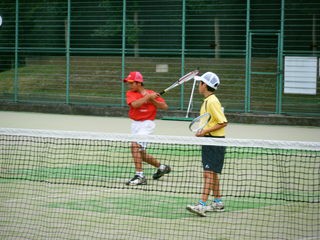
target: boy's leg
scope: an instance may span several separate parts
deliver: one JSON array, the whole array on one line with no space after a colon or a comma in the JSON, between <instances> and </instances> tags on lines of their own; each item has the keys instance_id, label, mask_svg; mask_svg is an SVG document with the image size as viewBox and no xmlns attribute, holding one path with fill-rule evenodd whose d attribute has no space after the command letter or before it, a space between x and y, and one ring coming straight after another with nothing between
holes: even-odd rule
<instances>
[{"instance_id":1,"label":"boy's leg","mask_svg":"<svg viewBox=\"0 0 320 240\"><path fill-rule=\"evenodd\" d=\"M136 172L141 172L143 171L142 164L142 160L141 147L138 143L134 142L132 142L131 149L131 151L134 162Z\"/></svg>"},{"instance_id":2,"label":"boy's leg","mask_svg":"<svg viewBox=\"0 0 320 240\"><path fill-rule=\"evenodd\" d=\"M214 190L213 186L214 182L214 173L211 171L206 171L206 169L203 173L204 182L202 195L201 199L203 202L207 202L208 199L210 194L211 190Z\"/></svg>"},{"instance_id":3,"label":"boy's leg","mask_svg":"<svg viewBox=\"0 0 320 240\"><path fill-rule=\"evenodd\" d=\"M134 161L135 169L136 172L133 178L126 182L126 185L142 185L147 184L147 181L143 174L142 159L141 148L140 144L136 143L137 142L132 142L131 148L132 156Z\"/></svg>"},{"instance_id":4,"label":"boy's leg","mask_svg":"<svg viewBox=\"0 0 320 240\"><path fill-rule=\"evenodd\" d=\"M140 153L143 161L146 162L151 165L157 168L161 167L160 166L160 162L155 158L151 155L146 153L146 150L140 150Z\"/></svg>"}]
</instances>

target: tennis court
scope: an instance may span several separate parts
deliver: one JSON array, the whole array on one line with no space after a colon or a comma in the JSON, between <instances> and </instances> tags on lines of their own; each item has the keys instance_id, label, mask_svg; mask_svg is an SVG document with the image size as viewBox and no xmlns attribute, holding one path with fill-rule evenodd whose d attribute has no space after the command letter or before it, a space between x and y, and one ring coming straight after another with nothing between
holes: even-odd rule
<instances>
[{"instance_id":1,"label":"tennis court","mask_svg":"<svg viewBox=\"0 0 320 240\"><path fill-rule=\"evenodd\" d=\"M320 239L320 93L319 0L223 1L156 1L152 0L134 1L100 0L37 1L5 0L0 3L0 239L119 239L156 240L160 239L243 240L279 239L284 240L309 240ZM188 130L189 122L178 118L197 115L204 97L196 91L196 81L191 80L170 90L164 97L170 108L166 113L159 111L154 136L130 136L130 119L126 118L126 85L123 79L132 71L141 71L147 88L160 92L191 71L199 71L199 76L208 71L216 73L221 81L217 94L230 121L224 139L197 138ZM201 148L205 145L226 146L225 163L220 179L222 196L226 212L208 212L206 217L196 216L186 210L186 205L197 204L203 188L203 170L201 164ZM172 171L158 180L152 180L155 169L146 164L143 169L148 185L128 186L124 183L135 173L130 145L137 140L148 143L148 151L162 163L170 165ZM282 123L290 125L260 125L232 123L237 122Z\"/></svg>"},{"instance_id":2,"label":"tennis court","mask_svg":"<svg viewBox=\"0 0 320 240\"><path fill-rule=\"evenodd\" d=\"M200 143L189 144L188 122L180 122L157 120L159 137L150 139L149 151L160 160L170 165L173 169L172 173L158 181L152 181L150 177L154 170L146 165L145 172L149 179L148 185L129 187L123 183L132 175L133 167L129 145L131 139L125 137L130 123L129 119L30 113L1 112L1 128L50 129L46 132L36 131L29 136L22 132L18 134L1 135L1 198L1 216L0 233L2 239L176 239L317 239L320 234L319 150L303 150L279 148L279 144L286 141L273 141L273 148L238 147L248 142L229 142L224 171L221 177L223 193L227 208L224 213L208 213L208 217L202 218L191 214L185 210L186 205L194 203L200 196L202 185L202 170L200 164ZM231 124L228 133L236 138L246 137L259 139L302 140L301 145L311 142L318 142L319 129L314 127L256 126L237 124ZM80 137L64 131L90 131L90 134L79 132ZM121 141L108 139L118 135ZM173 140L180 143L171 143L172 139L167 135L172 135ZM241 130L248 130L244 134Z\"/></svg>"}]
</instances>

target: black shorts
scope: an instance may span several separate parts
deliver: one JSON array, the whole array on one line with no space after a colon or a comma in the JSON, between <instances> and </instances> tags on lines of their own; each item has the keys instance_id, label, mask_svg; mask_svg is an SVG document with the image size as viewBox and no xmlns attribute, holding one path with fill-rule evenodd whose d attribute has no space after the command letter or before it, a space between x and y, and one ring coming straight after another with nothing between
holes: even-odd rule
<instances>
[{"instance_id":1,"label":"black shorts","mask_svg":"<svg viewBox=\"0 0 320 240\"><path fill-rule=\"evenodd\" d=\"M202 146L202 159L203 169L206 171L211 171L217 173L221 173L223 168L224 163L224 159L226 147L224 146L210 146L204 145L206 146Z\"/></svg>"}]
</instances>

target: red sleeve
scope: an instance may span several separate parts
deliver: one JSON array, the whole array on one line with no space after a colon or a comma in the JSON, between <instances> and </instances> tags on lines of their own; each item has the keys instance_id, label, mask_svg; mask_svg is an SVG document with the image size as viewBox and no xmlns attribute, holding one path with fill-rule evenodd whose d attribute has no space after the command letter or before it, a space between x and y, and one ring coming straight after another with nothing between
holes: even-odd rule
<instances>
[{"instance_id":1,"label":"red sleeve","mask_svg":"<svg viewBox=\"0 0 320 240\"><path fill-rule=\"evenodd\" d=\"M129 105L136 100L139 99L138 94L134 92L130 91L127 91L126 96L126 101L128 105Z\"/></svg>"}]
</instances>

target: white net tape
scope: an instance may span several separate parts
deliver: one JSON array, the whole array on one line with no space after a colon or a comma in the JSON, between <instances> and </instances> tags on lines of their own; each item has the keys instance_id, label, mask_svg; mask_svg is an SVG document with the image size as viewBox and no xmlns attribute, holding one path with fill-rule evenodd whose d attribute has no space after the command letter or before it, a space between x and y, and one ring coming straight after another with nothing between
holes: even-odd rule
<instances>
[{"instance_id":1,"label":"white net tape","mask_svg":"<svg viewBox=\"0 0 320 240\"><path fill-rule=\"evenodd\" d=\"M46 130L11 128L0 128L0 134L3 135L30 136L34 137L80 139L100 140L121 141L140 141L154 143L180 144L189 145L216 145L223 146L246 147L256 147L278 149L292 149L307 150L320 151L320 142L291 141L266 140L252 139L211 138L192 137L184 136L145 135L138 135L114 133L100 133L96 132L74 131Z\"/></svg>"}]
</instances>

